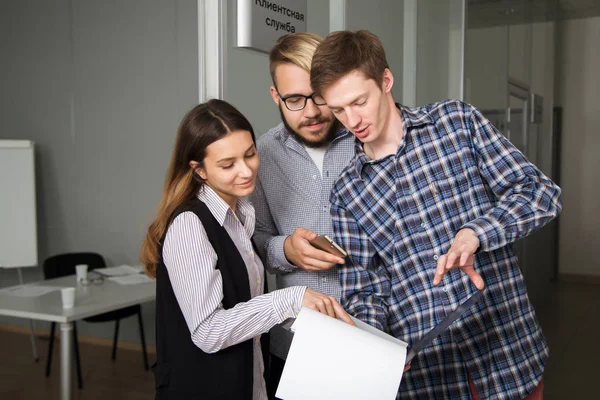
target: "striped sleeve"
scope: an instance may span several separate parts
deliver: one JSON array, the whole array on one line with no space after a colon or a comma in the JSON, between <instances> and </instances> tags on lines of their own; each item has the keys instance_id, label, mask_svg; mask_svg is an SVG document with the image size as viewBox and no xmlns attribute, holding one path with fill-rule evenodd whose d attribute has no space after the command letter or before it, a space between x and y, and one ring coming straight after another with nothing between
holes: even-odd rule
<instances>
[{"instance_id":1,"label":"striped sleeve","mask_svg":"<svg viewBox=\"0 0 600 400\"><path fill-rule=\"evenodd\" d=\"M295 317L300 309L306 287L298 286L287 288L256 297L247 302L240 303L230 309L225 310L222 305L223 295L222 276L216 268L217 255L211 245L205 230L199 218L193 212L184 212L176 217L167 231L163 247L163 257L174 292L189 329L193 343L206 353L212 353L247 340L266 332L275 325L290 317Z\"/></svg>"}]
</instances>

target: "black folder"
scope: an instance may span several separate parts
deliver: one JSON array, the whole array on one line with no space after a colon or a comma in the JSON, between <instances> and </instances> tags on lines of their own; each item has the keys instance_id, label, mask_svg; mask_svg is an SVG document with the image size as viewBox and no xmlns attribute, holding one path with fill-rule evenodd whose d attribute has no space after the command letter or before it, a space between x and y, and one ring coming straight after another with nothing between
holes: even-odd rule
<instances>
[{"instance_id":1,"label":"black folder","mask_svg":"<svg viewBox=\"0 0 600 400\"><path fill-rule=\"evenodd\" d=\"M477 290L476 292L454 310L447 315L443 320L420 339L407 349L407 355L405 365L409 363L414 358L417 353L423 349L438 336L442 334L447 328L463 314L483 297L483 290ZM291 330L291 326L296 319L290 318L280 324L281 327L293 333Z\"/></svg>"},{"instance_id":2,"label":"black folder","mask_svg":"<svg viewBox=\"0 0 600 400\"><path fill-rule=\"evenodd\" d=\"M477 290L475 293L459 306L445 317L442 321L411 346L409 346L406 359L406 365L413 359L416 354L424 348L439 335L440 335L455 321L465 312L482 298L483 294L483 290Z\"/></svg>"}]
</instances>

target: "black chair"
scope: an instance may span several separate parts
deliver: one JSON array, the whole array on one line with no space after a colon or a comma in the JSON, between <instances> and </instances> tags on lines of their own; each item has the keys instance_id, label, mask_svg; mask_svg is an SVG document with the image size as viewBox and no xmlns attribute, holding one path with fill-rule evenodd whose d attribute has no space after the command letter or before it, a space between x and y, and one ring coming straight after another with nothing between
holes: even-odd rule
<instances>
[{"instance_id":1,"label":"black chair","mask_svg":"<svg viewBox=\"0 0 600 400\"><path fill-rule=\"evenodd\" d=\"M88 272L97 268L105 268L106 264L104 259L100 254L87 252L89 253L68 253L53 256L45 260L43 267L45 279L50 279L75 274L75 266L79 264L88 264ZM116 349L120 320L137 314L143 354L143 361L145 370L148 370L148 363L141 310L140 304L101 314L83 319L88 322L99 322L116 321L114 335L112 353L112 361L116 360ZM74 321L73 326L73 333L74 353L76 361L78 384L79 388L82 388L81 364L80 359L76 324ZM55 336L56 322L51 322L50 337L46 370L46 376L50 376L52 358Z\"/></svg>"}]
</instances>

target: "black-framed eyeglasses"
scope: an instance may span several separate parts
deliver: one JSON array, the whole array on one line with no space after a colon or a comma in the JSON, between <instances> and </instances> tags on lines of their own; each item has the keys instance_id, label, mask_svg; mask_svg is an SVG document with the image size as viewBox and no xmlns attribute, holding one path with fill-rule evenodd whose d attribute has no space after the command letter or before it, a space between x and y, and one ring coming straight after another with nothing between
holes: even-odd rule
<instances>
[{"instance_id":1,"label":"black-framed eyeglasses","mask_svg":"<svg viewBox=\"0 0 600 400\"><path fill-rule=\"evenodd\" d=\"M296 94L285 97L283 97L278 93L281 99L285 105L288 110L293 111L298 111L303 110L306 106L308 99L311 99L316 106L321 106L326 105L325 100L320 96L313 93L308 96Z\"/></svg>"}]
</instances>

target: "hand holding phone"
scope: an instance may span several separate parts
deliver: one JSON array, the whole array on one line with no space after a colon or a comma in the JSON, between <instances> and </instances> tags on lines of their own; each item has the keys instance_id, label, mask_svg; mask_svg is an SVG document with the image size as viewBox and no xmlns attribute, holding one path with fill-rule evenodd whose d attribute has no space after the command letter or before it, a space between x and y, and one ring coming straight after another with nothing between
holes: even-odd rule
<instances>
[{"instance_id":1,"label":"hand holding phone","mask_svg":"<svg viewBox=\"0 0 600 400\"><path fill-rule=\"evenodd\" d=\"M327 252L338 257L343 258L347 257L347 252L344 250L337 244L327 235L319 235L314 239L308 242L314 247Z\"/></svg>"},{"instance_id":2,"label":"hand holding phone","mask_svg":"<svg viewBox=\"0 0 600 400\"><path fill-rule=\"evenodd\" d=\"M284 254L289 263L308 272L316 272L329 270L336 265L344 263L345 252L341 248L333 246L331 241L324 237L320 237L317 233L301 227L299 227L284 240Z\"/></svg>"}]
</instances>

